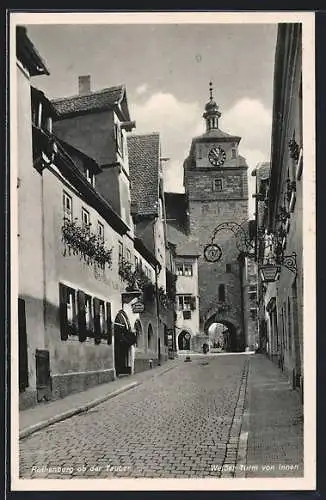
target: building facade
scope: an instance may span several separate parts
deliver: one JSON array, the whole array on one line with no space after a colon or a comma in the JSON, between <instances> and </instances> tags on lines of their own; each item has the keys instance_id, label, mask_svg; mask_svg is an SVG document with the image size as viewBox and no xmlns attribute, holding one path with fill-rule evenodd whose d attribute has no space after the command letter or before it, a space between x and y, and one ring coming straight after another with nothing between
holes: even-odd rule
<instances>
[{"instance_id":1,"label":"building facade","mask_svg":"<svg viewBox=\"0 0 326 500\"><path fill-rule=\"evenodd\" d=\"M160 266L160 271L157 275L156 287L157 305L157 337L156 346L158 363L162 359L166 360L168 356L168 338L174 335L174 275L173 252L168 244L167 236L163 176L160 138L158 133L140 134L142 135L132 134L128 136L128 145L131 181L131 196L132 216L135 227L135 235L143 241L155 256Z\"/></svg>"},{"instance_id":2,"label":"building facade","mask_svg":"<svg viewBox=\"0 0 326 500\"><path fill-rule=\"evenodd\" d=\"M18 132L18 225L19 281L18 316L20 409L26 408L44 400L55 399L113 379L117 376L147 369L167 359L166 302L166 275L164 214L162 209L152 235L152 246L136 232L132 216L130 178L126 132L135 127L130 118L124 85L93 93L88 86L90 78L80 78L80 95L51 101L39 90L31 86L30 75L49 74L23 28L17 32ZM164 198L156 209L164 206Z\"/></svg>"},{"instance_id":3,"label":"building facade","mask_svg":"<svg viewBox=\"0 0 326 500\"><path fill-rule=\"evenodd\" d=\"M265 308L265 345L268 353L288 376L294 387L303 388L303 282L302 183L304 175L303 166L302 110L302 31L301 24L280 24L278 30L275 63L271 162L267 197L265 209L264 227L259 227L261 232L257 235L258 245L263 245L263 251L258 249L257 257L261 269L267 263L277 266L277 273L270 283L264 281L261 286Z\"/></svg>"},{"instance_id":4,"label":"building facade","mask_svg":"<svg viewBox=\"0 0 326 500\"><path fill-rule=\"evenodd\" d=\"M177 276L176 297L176 329L177 351L199 351L201 348L200 342L197 342L198 336L200 332L199 327L199 301L198 278L198 255L182 255L180 249L176 257L176 272Z\"/></svg>"}]
</instances>

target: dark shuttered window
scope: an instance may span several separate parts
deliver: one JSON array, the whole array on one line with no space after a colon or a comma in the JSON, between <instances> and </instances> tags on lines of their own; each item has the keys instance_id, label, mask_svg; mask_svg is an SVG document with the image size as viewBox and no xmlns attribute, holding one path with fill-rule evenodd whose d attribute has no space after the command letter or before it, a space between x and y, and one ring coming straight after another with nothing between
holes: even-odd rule
<instances>
[{"instance_id":1,"label":"dark shuttered window","mask_svg":"<svg viewBox=\"0 0 326 500\"><path fill-rule=\"evenodd\" d=\"M78 316L78 323L79 339L81 342L85 341L87 337L86 326L86 321L85 300L85 294L82 290L78 290L77 294Z\"/></svg>"},{"instance_id":2,"label":"dark shuttered window","mask_svg":"<svg viewBox=\"0 0 326 500\"><path fill-rule=\"evenodd\" d=\"M94 298L93 300L94 312L94 340L96 344L100 344L102 335L101 326L101 320L100 316L101 302L98 298Z\"/></svg>"},{"instance_id":3,"label":"dark shuttered window","mask_svg":"<svg viewBox=\"0 0 326 500\"><path fill-rule=\"evenodd\" d=\"M60 327L61 339L63 340L67 340L68 336L68 330L67 311L68 291L68 287L60 283L59 286L59 290L60 312Z\"/></svg>"},{"instance_id":4,"label":"dark shuttered window","mask_svg":"<svg viewBox=\"0 0 326 500\"><path fill-rule=\"evenodd\" d=\"M24 391L29 384L28 379L28 355L27 338L26 319L25 304L25 300L18 298L18 319L19 341L19 390Z\"/></svg>"},{"instance_id":5,"label":"dark shuttered window","mask_svg":"<svg viewBox=\"0 0 326 500\"><path fill-rule=\"evenodd\" d=\"M112 343L112 327L111 308L111 304L112 303L108 302L106 304L106 315L107 333L107 342L110 346Z\"/></svg>"}]
</instances>

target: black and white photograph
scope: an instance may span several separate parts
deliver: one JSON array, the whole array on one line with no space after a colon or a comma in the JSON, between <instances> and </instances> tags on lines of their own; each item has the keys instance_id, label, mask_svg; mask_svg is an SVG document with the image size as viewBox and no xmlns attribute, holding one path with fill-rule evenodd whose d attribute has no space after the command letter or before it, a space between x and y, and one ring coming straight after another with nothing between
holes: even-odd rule
<instances>
[{"instance_id":1,"label":"black and white photograph","mask_svg":"<svg viewBox=\"0 0 326 500\"><path fill-rule=\"evenodd\" d=\"M316 450L315 415L315 188L314 14L308 12L52 13L17 13L10 14L11 346L11 488L18 490L194 490L312 490L315 486Z\"/></svg>"}]
</instances>

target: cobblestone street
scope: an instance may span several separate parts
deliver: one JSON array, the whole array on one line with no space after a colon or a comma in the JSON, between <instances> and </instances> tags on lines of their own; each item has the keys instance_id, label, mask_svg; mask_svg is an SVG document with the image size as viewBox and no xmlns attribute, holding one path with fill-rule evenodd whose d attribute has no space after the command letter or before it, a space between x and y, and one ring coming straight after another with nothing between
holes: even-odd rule
<instances>
[{"instance_id":1,"label":"cobblestone street","mask_svg":"<svg viewBox=\"0 0 326 500\"><path fill-rule=\"evenodd\" d=\"M240 437L246 390L248 367L251 362L250 357L243 354L211 357L193 357L190 363L180 363L173 369L156 378L147 380L141 385L109 400L86 412L50 426L20 441L20 476L24 478L61 478L159 477L233 477L235 468L240 472L245 466L245 451L242 447ZM294 475L291 470L288 475Z\"/></svg>"}]
</instances>

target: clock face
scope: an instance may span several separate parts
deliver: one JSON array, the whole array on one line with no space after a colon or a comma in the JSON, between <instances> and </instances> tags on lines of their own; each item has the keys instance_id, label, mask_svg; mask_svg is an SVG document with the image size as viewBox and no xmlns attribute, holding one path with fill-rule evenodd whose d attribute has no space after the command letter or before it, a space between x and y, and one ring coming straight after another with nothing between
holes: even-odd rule
<instances>
[{"instance_id":1,"label":"clock face","mask_svg":"<svg viewBox=\"0 0 326 500\"><path fill-rule=\"evenodd\" d=\"M215 147L213 147L209 152L208 154L208 158L211 164L215 166L221 166L224 162L226 158L226 154L224 150L219 146Z\"/></svg>"}]
</instances>

